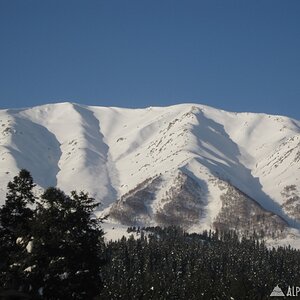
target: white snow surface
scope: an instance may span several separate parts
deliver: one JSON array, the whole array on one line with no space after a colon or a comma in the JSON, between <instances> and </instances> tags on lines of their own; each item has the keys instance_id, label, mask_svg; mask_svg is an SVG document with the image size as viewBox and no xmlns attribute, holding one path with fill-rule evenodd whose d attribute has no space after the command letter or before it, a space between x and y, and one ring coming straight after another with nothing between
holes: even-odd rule
<instances>
[{"instance_id":1,"label":"white snow surface","mask_svg":"<svg viewBox=\"0 0 300 300\"><path fill-rule=\"evenodd\" d=\"M292 185L299 186L300 178L300 121L286 117L252 113L239 113L229 112L198 104L183 104L166 107L152 107L140 109L130 109L110 107L86 106L68 102L40 106L31 108L0 110L0 202L4 203L7 183L23 168L29 170L40 188L57 186L66 192L76 189L87 191L101 203L99 212L105 211L121 196L148 178L161 175L164 180L153 204L154 211L160 204L160 200L168 186L179 170L190 173L200 182L207 182L207 212L202 227L209 227L221 207L219 190L209 183L209 177L216 176L229 182L254 199L264 208L281 216L293 227L300 229L300 223L287 216L282 210L283 198L281 193L284 187Z\"/></svg>"}]
</instances>

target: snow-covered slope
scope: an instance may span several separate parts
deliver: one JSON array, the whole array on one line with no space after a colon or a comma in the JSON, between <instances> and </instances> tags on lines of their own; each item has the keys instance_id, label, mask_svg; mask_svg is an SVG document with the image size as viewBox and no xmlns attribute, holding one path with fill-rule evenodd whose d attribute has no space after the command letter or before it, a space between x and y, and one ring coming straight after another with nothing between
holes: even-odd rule
<instances>
[{"instance_id":1,"label":"snow-covered slope","mask_svg":"<svg viewBox=\"0 0 300 300\"><path fill-rule=\"evenodd\" d=\"M19 110L0 110L0 198L3 204L5 194L6 184L22 168L28 169L40 187L57 186L68 192L74 189L87 191L102 203L99 213L110 213L111 221L131 225L180 224L191 230L207 228L233 228L246 232L260 231L268 235L283 236L289 226L300 229L300 122L286 117L249 113L232 113L201 105L185 104L166 107L151 107L143 109L130 109L87 106L70 103L60 103Z\"/></svg>"}]
</instances>

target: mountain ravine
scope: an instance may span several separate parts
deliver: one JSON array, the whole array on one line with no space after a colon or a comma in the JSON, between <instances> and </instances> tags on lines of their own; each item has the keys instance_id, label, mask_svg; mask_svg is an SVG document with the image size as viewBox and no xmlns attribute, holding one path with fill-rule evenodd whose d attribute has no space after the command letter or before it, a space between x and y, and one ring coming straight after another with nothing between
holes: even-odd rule
<instances>
[{"instance_id":1,"label":"mountain ravine","mask_svg":"<svg viewBox=\"0 0 300 300\"><path fill-rule=\"evenodd\" d=\"M253 113L239 113L229 112L198 104L184 104L167 107L151 107L139 109L87 106L71 103L58 103L23 109L0 110L0 202L4 203L7 183L23 168L29 170L37 184L36 192L49 186L57 186L67 192L74 189L87 191L100 202L99 215L109 214L110 222L133 226L180 225L191 232L206 229L234 229L245 235L255 234L275 239L282 238L300 229L300 122L287 117Z\"/></svg>"}]
</instances>

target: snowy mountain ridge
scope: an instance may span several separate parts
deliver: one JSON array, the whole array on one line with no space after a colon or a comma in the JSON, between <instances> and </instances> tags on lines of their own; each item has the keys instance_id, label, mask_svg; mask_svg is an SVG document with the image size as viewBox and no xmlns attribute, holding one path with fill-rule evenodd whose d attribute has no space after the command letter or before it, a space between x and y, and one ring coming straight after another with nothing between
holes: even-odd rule
<instances>
[{"instance_id":1,"label":"snowy mountain ridge","mask_svg":"<svg viewBox=\"0 0 300 300\"><path fill-rule=\"evenodd\" d=\"M141 109L87 106L71 103L58 103L23 109L9 110L0 110L0 198L3 204L7 182L22 168L28 169L40 187L57 186L67 192L74 189L87 191L102 203L99 214L109 213L111 221L128 225L165 225L180 224L191 230L210 228L224 228L250 232L260 232L269 236L280 237L290 228L300 229L300 122L287 117L252 113L233 113L198 104L184 104L167 107L152 107Z\"/></svg>"}]
</instances>

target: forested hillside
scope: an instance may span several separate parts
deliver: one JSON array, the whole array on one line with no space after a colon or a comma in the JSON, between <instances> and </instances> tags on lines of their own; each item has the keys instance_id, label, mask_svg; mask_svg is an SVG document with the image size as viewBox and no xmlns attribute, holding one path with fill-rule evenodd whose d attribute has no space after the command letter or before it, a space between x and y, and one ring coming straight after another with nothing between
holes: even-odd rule
<instances>
[{"instance_id":1,"label":"forested hillside","mask_svg":"<svg viewBox=\"0 0 300 300\"><path fill-rule=\"evenodd\" d=\"M233 232L204 232L200 234L188 234L176 227L162 228L157 227L141 230L139 239L130 238L108 243L106 250L107 262L103 269L104 288L101 294L101 299L230 299L268 299L274 287L279 285L285 293L289 286L298 286L300 281L300 251L289 248L268 249L263 242L254 238L240 238Z\"/></svg>"}]
</instances>

